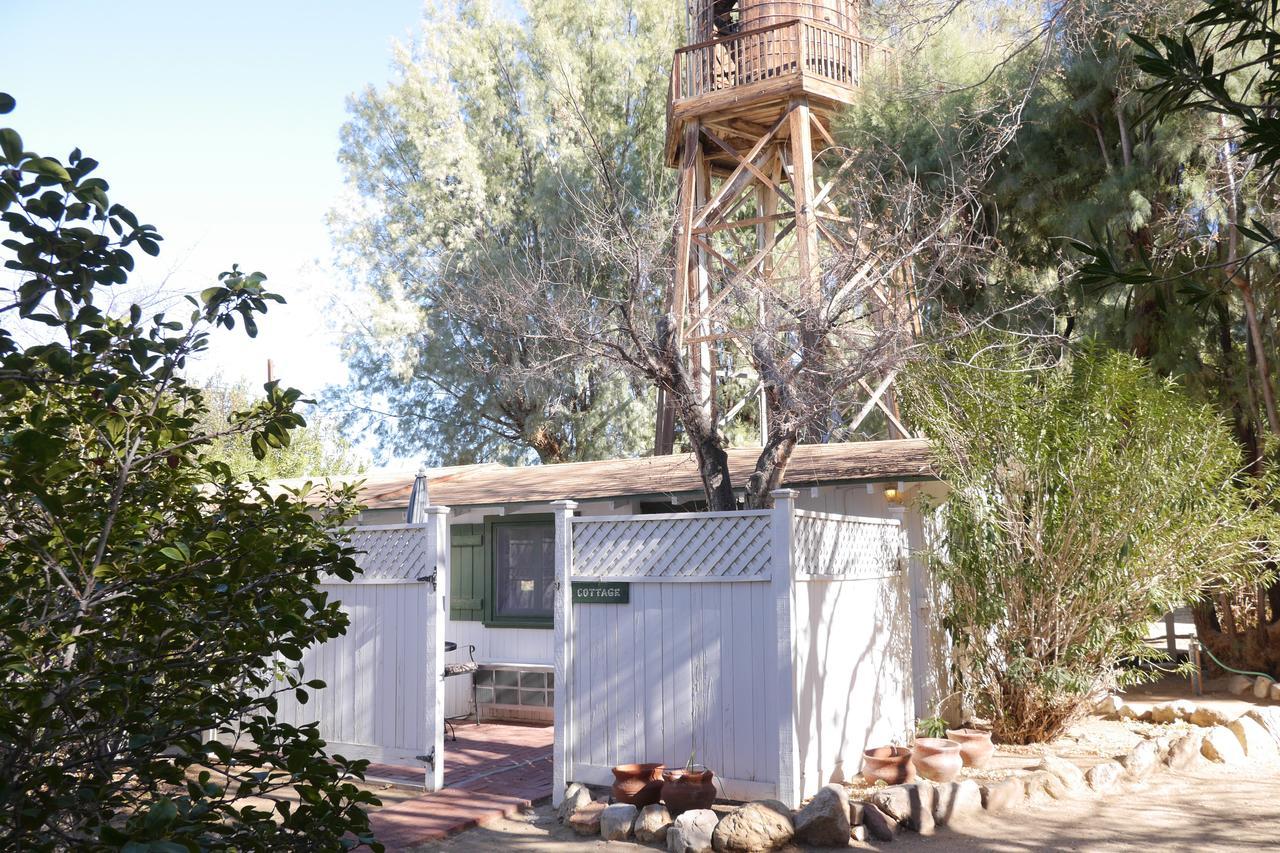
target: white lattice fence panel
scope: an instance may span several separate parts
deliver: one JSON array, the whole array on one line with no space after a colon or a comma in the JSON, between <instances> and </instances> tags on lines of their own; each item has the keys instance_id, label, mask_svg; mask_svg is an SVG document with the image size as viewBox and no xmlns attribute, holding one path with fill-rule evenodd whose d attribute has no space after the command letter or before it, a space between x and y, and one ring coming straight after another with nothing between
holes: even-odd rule
<instances>
[{"instance_id":1,"label":"white lattice fence panel","mask_svg":"<svg viewBox=\"0 0 1280 853\"><path fill-rule=\"evenodd\" d=\"M681 577L760 578L769 576L771 543L770 518L767 511L752 512L585 518L573 518L573 575L579 577L677 578Z\"/></svg>"},{"instance_id":2,"label":"white lattice fence panel","mask_svg":"<svg viewBox=\"0 0 1280 853\"><path fill-rule=\"evenodd\" d=\"M866 578L882 577L902 572L900 523L895 520L852 517L797 511L795 515L795 563L798 576L842 578L857 577Z\"/></svg>"},{"instance_id":3,"label":"white lattice fence panel","mask_svg":"<svg viewBox=\"0 0 1280 853\"><path fill-rule=\"evenodd\" d=\"M409 525L384 525L357 527L344 532L347 542L361 552L354 557L364 572L360 579L395 579L414 580L424 575L430 575L433 568L428 552L427 524Z\"/></svg>"}]
</instances>

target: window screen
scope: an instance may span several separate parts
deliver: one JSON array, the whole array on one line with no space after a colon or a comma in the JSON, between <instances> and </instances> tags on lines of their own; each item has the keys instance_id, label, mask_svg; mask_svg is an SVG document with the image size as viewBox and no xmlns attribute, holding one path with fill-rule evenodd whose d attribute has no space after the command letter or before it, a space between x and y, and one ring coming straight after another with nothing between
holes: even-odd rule
<instances>
[{"instance_id":1,"label":"window screen","mask_svg":"<svg viewBox=\"0 0 1280 853\"><path fill-rule=\"evenodd\" d=\"M495 616L499 618L552 618L554 586L554 524L499 525L495 529L494 558L495 580Z\"/></svg>"}]
</instances>

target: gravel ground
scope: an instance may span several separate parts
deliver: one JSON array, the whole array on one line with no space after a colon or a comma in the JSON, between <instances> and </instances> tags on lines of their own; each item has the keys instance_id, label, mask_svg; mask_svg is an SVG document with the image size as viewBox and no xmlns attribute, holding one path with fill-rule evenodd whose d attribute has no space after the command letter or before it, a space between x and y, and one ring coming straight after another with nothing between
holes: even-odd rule
<instances>
[{"instance_id":1,"label":"gravel ground","mask_svg":"<svg viewBox=\"0 0 1280 853\"><path fill-rule=\"evenodd\" d=\"M996 816L985 815L959 827L949 827L926 839L907 831L891 844L851 844L850 849L941 853L1055 851L1145 851L1225 851L1277 849L1280 845L1280 766L1253 763L1234 767L1206 766L1193 773L1162 773L1127 792L1118 792L1105 799L1086 799L1058 802ZM601 851L642 851L660 848L630 843L583 839L557 824L551 807L545 804L518 818L462 833L441 843L416 848L415 853L434 851L470 853L499 850L529 853L583 853ZM793 846L792 852L819 849Z\"/></svg>"}]
</instances>

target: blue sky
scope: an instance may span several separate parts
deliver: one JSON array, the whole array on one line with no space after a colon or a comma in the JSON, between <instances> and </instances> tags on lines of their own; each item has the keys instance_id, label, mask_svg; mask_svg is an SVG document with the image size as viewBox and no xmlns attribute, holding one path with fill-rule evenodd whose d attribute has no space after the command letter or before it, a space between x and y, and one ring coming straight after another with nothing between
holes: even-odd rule
<instances>
[{"instance_id":1,"label":"blue sky","mask_svg":"<svg viewBox=\"0 0 1280 853\"><path fill-rule=\"evenodd\" d=\"M409 41L420 17L421 0L367 0L363 2L269 0L204 3L149 0L1 0L5 50L0 56L0 88L17 98L17 111L3 118L22 134L26 148L62 158L75 146L102 163L97 174L110 182L112 200L126 205L166 237L159 258L140 264L132 283L155 302L206 287L233 262L266 272L272 289L285 295L290 304L272 309L253 344L240 332L216 334L213 348L191 372L198 378L213 375L264 382L266 359L273 359L280 379L313 394L343 376L329 302L350 288L332 269L325 215L339 200L343 181L335 157L348 94L389 80L392 41Z\"/></svg>"}]
</instances>

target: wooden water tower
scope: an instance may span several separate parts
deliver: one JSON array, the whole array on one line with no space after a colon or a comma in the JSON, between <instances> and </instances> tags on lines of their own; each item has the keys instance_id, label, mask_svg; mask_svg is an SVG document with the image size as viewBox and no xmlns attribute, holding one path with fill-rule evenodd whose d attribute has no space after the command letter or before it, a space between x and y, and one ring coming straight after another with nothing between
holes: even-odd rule
<instances>
[{"instance_id":1,"label":"wooden water tower","mask_svg":"<svg viewBox=\"0 0 1280 853\"><path fill-rule=\"evenodd\" d=\"M676 51L671 78L665 154L667 165L679 170L675 277L668 301L699 397L712 417L723 423L741 411L753 392L743 391L736 402L716 388L747 359L735 359L728 353L736 344L726 330L727 295L745 286L818 287L824 248L843 219L814 174L823 150L836 147L829 130L834 112L851 102L871 65L887 63L888 52L859 38L859 0L687 0L687 45ZM674 435L674 410L666 394L660 388L655 453L671 453ZM760 430L764 435L765 406L760 396Z\"/></svg>"}]
</instances>

